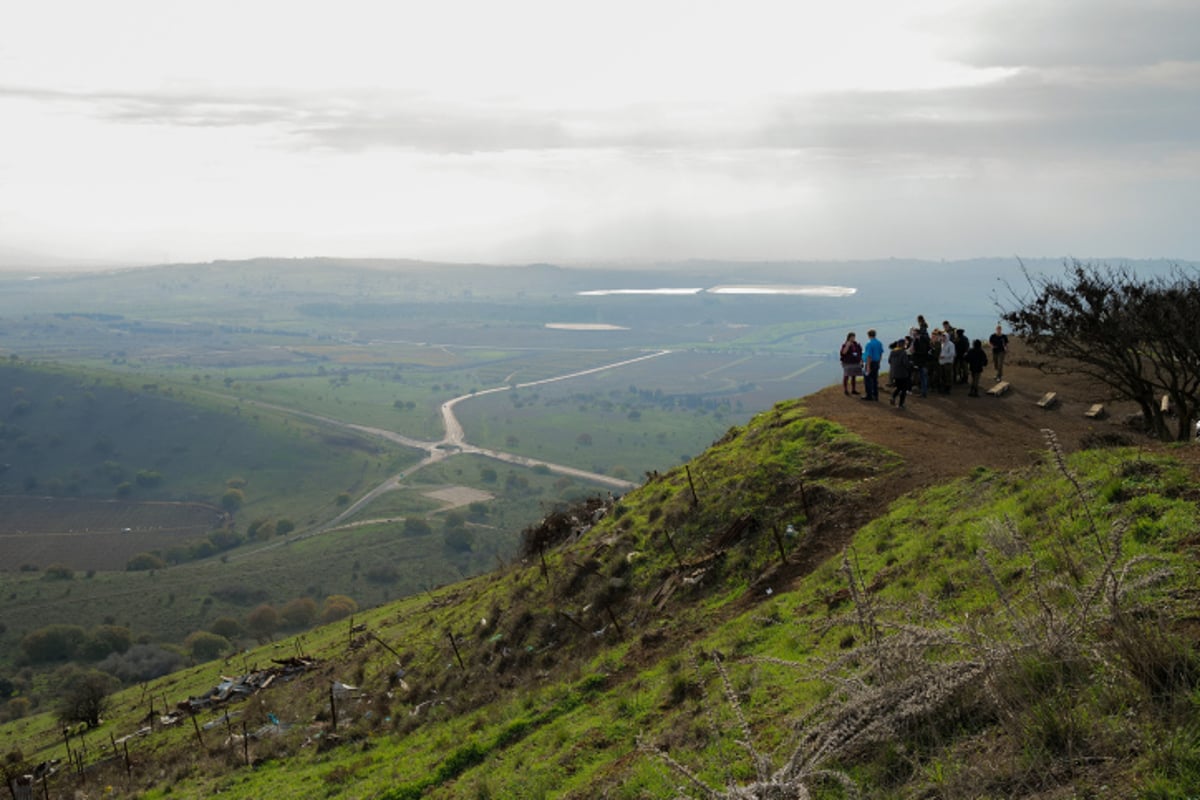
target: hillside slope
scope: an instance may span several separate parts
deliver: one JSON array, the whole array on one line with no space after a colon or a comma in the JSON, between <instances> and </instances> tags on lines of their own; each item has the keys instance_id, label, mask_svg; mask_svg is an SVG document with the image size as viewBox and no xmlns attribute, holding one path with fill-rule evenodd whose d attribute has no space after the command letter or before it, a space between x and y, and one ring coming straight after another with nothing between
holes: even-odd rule
<instances>
[{"instance_id":1,"label":"hillside slope","mask_svg":"<svg viewBox=\"0 0 1200 800\"><path fill-rule=\"evenodd\" d=\"M1055 412L1032 405L1042 377L1015 369L1014 392L1004 398L935 397L912 401L906 415L830 391L776 407L729 433L701 456L619 499L553 516L527 535L526 558L499 571L360 615L357 619L221 663L204 664L118 697L102 729L85 735L92 764L116 741L119 757L76 778L61 772L50 779L50 796L347 798L568 797L842 797L853 789L868 797L1183 797L1200 791L1200 722L1193 699L1200 673L1195 647L1197 478L1192 450L1153 446L1065 452L1130 434L1117 422L1081 422L1075 404L1092 401L1087 387L1073 387ZM129 763L119 739L146 725L149 709L204 694L232 673L247 673L302 652L307 659L246 702L217 708L195 703L196 732L186 720L128 741ZM2 744L33 763L66 754L59 729L44 715L4 726ZM1059 431L1049 448L1041 427Z\"/></svg>"}]
</instances>

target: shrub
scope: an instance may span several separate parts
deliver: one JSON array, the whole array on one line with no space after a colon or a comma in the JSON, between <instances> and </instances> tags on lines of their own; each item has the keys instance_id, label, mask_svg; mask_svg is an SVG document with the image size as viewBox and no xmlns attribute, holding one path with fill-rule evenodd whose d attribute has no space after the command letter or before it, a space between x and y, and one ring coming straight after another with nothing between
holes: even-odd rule
<instances>
[{"instance_id":1,"label":"shrub","mask_svg":"<svg viewBox=\"0 0 1200 800\"><path fill-rule=\"evenodd\" d=\"M317 614L317 603L310 597L301 597L288 601L280 610L280 617L285 627L291 629L303 629L309 627L316 618Z\"/></svg>"},{"instance_id":2,"label":"shrub","mask_svg":"<svg viewBox=\"0 0 1200 800\"><path fill-rule=\"evenodd\" d=\"M207 631L195 631L187 636L184 641L184 645L197 661L206 661L214 659L230 647L230 642L226 638Z\"/></svg>"},{"instance_id":3,"label":"shrub","mask_svg":"<svg viewBox=\"0 0 1200 800\"><path fill-rule=\"evenodd\" d=\"M230 529L219 529L210 532L207 537L207 541L219 552L231 549L243 543L244 539L241 535Z\"/></svg>"},{"instance_id":4,"label":"shrub","mask_svg":"<svg viewBox=\"0 0 1200 800\"><path fill-rule=\"evenodd\" d=\"M86 639L76 651L79 658L90 661L97 661L106 657L112 653L123 653L129 650L132 645L132 632L126 627L105 624L97 626L90 631Z\"/></svg>"},{"instance_id":5,"label":"shrub","mask_svg":"<svg viewBox=\"0 0 1200 800\"><path fill-rule=\"evenodd\" d=\"M117 678L125 683L141 682L156 678L174 671L183 665L183 657L178 653L160 646L142 643L133 645L126 653L112 653L97 664L97 668Z\"/></svg>"},{"instance_id":6,"label":"shrub","mask_svg":"<svg viewBox=\"0 0 1200 800\"><path fill-rule=\"evenodd\" d=\"M388 584L395 583L399 578L399 572L395 566L391 564L379 564L368 568L364 573L368 581L379 584Z\"/></svg>"},{"instance_id":7,"label":"shrub","mask_svg":"<svg viewBox=\"0 0 1200 800\"><path fill-rule=\"evenodd\" d=\"M243 632L243 628L239 621L232 617L228 616L222 616L214 620L209 626L209 631L232 642L241 636Z\"/></svg>"},{"instance_id":8,"label":"shrub","mask_svg":"<svg viewBox=\"0 0 1200 800\"><path fill-rule=\"evenodd\" d=\"M246 622L246 629L260 641L269 640L280 624L280 617L278 612L272 605L264 603L258 606L247 615Z\"/></svg>"},{"instance_id":9,"label":"shrub","mask_svg":"<svg viewBox=\"0 0 1200 800\"><path fill-rule=\"evenodd\" d=\"M35 663L42 663L52 661L66 660L74 656L76 651L86 638L85 630L80 626L65 624L53 624L30 632L23 637L19 646L29 660Z\"/></svg>"},{"instance_id":10,"label":"shrub","mask_svg":"<svg viewBox=\"0 0 1200 800\"><path fill-rule=\"evenodd\" d=\"M242 490L235 488L228 488L222 495L220 499L220 503L223 509L231 513L238 511L243 505L245 498Z\"/></svg>"},{"instance_id":11,"label":"shrub","mask_svg":"<svg viewBox=\"0 0 1200 800\"><path fill-rule=\"evenodd\" d=\"M20 719L28 715L32 708L32 704L29 698L22 696L10 699L0 710L0 721L10 721Z\"/></svg>"},{"instance_id":12,"label":"shrub","mask_svg":"<svg viewBox=\"0 0 1200 800\"><path fill-rule=\"evenodd\" d=\"M331 622L339 620L354 614L358 609L356 601L345 595L331 595L325 599L322 610L321 619L325 622Z\"/></svg>"},{"instance_id":13,"label":"shrub","mask_svg":"<svg viewBox=\"0 0 1200 800\"><path fill-rule=\"evenodd\" d=\"M165 568L167 565L165 561L155 554L143 552L136 555L129 560L126 565L126 571L144 571Z\"/></svg>"},{"instance_id":14,"label":"shrub","mask_svg":"<svg viewBox=\"0 0 1200 800\"><path fill-rule=\"evenodd\" d=\"M101 717L107 709L109 695L119 687L119 682L112 676L98 670L67 666L57 671L51 680L58 699L57 707L59 719L64 722L81 722L92 728L100 724Z\"/></svg>"},{"instance_id":15,"label":"shrub","mask_svg":"<svg viewBox=\"0 0 1200 800\"><path fill-rule=\"evenodd\" d=\"M72 580L75 574L74 569L64 564L58 563L47 566L43 574L43 579L48 580Z\"/></svg>"},{"instance_id":16,"label":"shrub","mask_svg":"<svg viewBox=\"0 0 1200 800\"><path fill-rule=\"evenodd\" d=\"M138 486L144 488L153 488L159 486L163 481L163 476L158 471L152 470L140 470L136 473L135 480Z\"/></svg>"},{"instance_id":17,"label":"shrub","mask_svg":"<svg viewBox=\"0 0 1200 800\"><path fill-rule=\"evenodd\" d=\"M444 542L447 548L453 552L458 553L470 552L473 548L474 536L472 532L462 527L447 529L444 534Z\"/></svg>"},{"instance_id":18,"label":"shrub","mask_svg":"<svg viewBox=\"0 0 1200 800\"><path fill-rule=\"evenodd\" d=\"M427 535L432 533L432 528L427 521L421 518L411 517L405 519L403 530L404 534L408 536L414 536Z\"/></svg>"},{"instance_id":19,"label":"shrub","mask_svg":"<svg viewBox=\"0 0 1200 800\"><path fill-rule=\"evenodd\" d=\"M243 584L229 584L212 589L210 594L217 599L237 605L247 606L265 601L269 596L266 591Z\"/></svg>"}]
</instances>

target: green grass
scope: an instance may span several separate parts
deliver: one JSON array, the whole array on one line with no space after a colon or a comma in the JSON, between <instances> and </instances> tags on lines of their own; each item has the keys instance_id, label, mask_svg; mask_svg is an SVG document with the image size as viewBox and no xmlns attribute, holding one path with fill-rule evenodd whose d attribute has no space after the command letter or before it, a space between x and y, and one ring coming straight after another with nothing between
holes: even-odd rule
<instances>
[{"instance_id":1,"label":"green grass","mask_svg":"<svg viewBox=\"0 0 1200 800\"><path fill-rule=\"evenodd\" d=\"M133 385L125 378L5 364L0 366L0 396L11 404L0 437L0 456L8 465L0 476L0 492L113 498L122 484L128 485L127 500L189 499L218 503L230 478L245 479L246 514L286 513L304 520L329 512L339 487L351 491L416 460L414 456L392 446L352 436L285 415L213 401L149 383ZM138 479L147 472L159 476L153 486Z\"/></svg>"},{"instance_id":2,"label":"green grass","mask_svg":"<svg viewBox=\"0 0 1200 800\"><path fill-rule=\"evenodd\" d=\"M681 778L653 756L637 750L637 739L666 748L710 787L751 781L755 771L739 740L743 714L753 748L779 764L796 742L793 722L835 696L819 669L864 643L860 616L845 598L846 574L835 559L789 591L766 595L753 581L775 558L758 533L736 545L740 555L694 590L678 592L661 608L649 600L675 561L656 527L674 513L676 542L686 558L699 557L716 514L728 519L779 497L780 475L798 462L808 463L811 485L854 486L889 459L837 426L804 418L797 407L783 407L739 430L689 466L705 486L702 507L692 510L685 477L672 472L632 494L583 540L551 553L549 582L536 565L514 566L356 616L399 652L409 689L386 697L396 658L377 645L348 653L344 623L306 634L303 647L325 660L322 670L238 708L309 726L327 702L322 689L332 677L362 686L370 699L344 709L343 745L321 751L311 728L251 745L264 761L251 771L220 751L170 768L171 789L153 788L144 797L304 797L674 797ZM1098 682L1088 662L1070 672L1032 652L1020 671L999 685L1010 718L946 715L915 723L889 746L870 748L826 765L850 774L867 797L907 797L933 791L961 797L970 785L997 794L1005 785L1039 791L1067 781L1078 787L1122 786L1123 796L1174 797L1196 784L1196 709L1189 704L1166 706L1146 695L1119 660L1105 660L1108 678ZM1099 541L1085 528L1076 489L1053 467L1018 478L986 471L903 499L855 535L849 558L885 628L895 625L960 625L975 619L995 636L1002 618L996 589L976 558L982 550L1013 603L1027 610L1034 565L1048 581L1071 562L1086 583L1100 565ZM1168 612L1178 591L1196 580L1191 557L1160 546L1193 524L1177 464L1156 456L1131 469L1129 452L1085 453L1070 461L1102 531L1127 514L1156 513L1165 530L1147 542L1125 535L1126 559L1153 554L1175 569L1173 579L1143 597ZM606 615L583 610L598 585L575 577L575 566L592 557L606 576L632 551L645 554L618 572L630 586L615 607L626 634L587 635L566 623L560 611L598 627ZM3 730L52 754L52 725L23 720L24 727ZM215 665L168 679L175 694L217 680ZM1124 469L1128 497L1109 503L1098 500L1099 490ZM1106 760L1103 772L1071 771L1071 752ZM1027 549L1011 549L1005 517L1031 532ZM719 651L737 700L729 702L711 655ZM245 656L251 662L290 649L283 643ZM186 730L154 746L188 748ZM972 761L969 748L982 746L994 754L988 762ZM122 711L110 723L117 732L130 724ZM331 556L315 548L305 558L326 562ZM465 670L448 644L453 632ZM320 547L319 538L293 547Z\"/></svg>"}]
</instances>

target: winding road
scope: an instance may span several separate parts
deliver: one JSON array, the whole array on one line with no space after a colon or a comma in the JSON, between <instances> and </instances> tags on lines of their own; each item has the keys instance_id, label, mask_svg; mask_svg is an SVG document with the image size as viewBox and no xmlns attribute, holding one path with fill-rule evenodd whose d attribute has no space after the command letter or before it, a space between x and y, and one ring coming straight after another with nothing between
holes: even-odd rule
<instances>
[{"instance_id":1,"label":"winding road","mask_svg":"<svg viewBox=\"0 0 1200 800\"><path fill-rule=\"evenodd\" d=\"M406 478L422 468L438 462L451 455L463 453L475 454L523 467L542 466L554 473L596 482L624 491L635 488L637 483L569 466L530 458L511 453L471 445L466 440L464 431L454 412L455 406L464 401L484 395L559 382L629 365L670 354L671 350L663 350L624 360L549 378L512 385L500 386L459 396L443 402L440 409L445 432L441 440L434 442L415 439L384 429L347 422L330 417L264 402L246 399L242 402L262 408L285 412L392 442L426 452L425 458L401 473L390 477L366 493L331 520L291 539L319 534L339 526L382 494L399 489Z\"/></svg>"}]
</instances>

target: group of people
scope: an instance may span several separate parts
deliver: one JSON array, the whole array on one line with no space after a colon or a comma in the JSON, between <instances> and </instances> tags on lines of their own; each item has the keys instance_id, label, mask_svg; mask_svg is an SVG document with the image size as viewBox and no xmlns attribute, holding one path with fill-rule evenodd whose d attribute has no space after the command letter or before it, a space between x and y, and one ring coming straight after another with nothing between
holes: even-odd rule
<instances>
[{"instance_id":1,"label":"group of people","mask_svg":"<svg viewBox=\"0 0 1200 800\"><path fill-rule=\"evenodd\" d=\"M909 391L919 392L921 397L927 397L930 390L949 395L954 384L967 384L969 397L978 397L980 380L985 367L991 363L995 371L995 382L1003 380L1004 363L1009 341L999 324L988 340L991 359L981 339L970 340L963 329L953 327L949 321L943 321L941 328L931 330L923 315L918 315L916 324L905 337L893 341L886 349L887 368L892 389L891 404L904 409ZM858 395L857 379L863 377L863 401L879 401L879 378L885 355L885 347L871 328L865 345L859 343L854 332L849 332L840 349L840 358L843 370L843 390L846 395Z\"/></svg>"}]
</instances>

